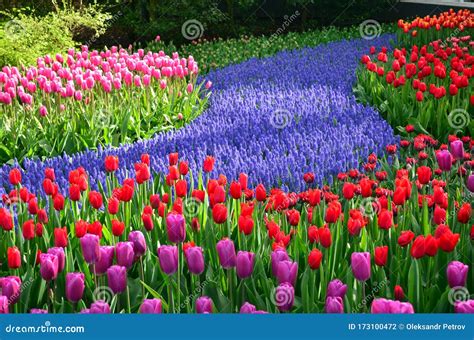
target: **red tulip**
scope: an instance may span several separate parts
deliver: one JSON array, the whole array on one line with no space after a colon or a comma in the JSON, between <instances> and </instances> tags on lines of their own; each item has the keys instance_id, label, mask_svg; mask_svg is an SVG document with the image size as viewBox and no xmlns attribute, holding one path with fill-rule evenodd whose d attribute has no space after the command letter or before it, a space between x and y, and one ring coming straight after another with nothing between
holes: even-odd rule
<instances>
[{"instance_id":1,"label":"red tulip","mask_svg":"<svg viewBox=\"0 0 474 340\"><path fill-rule=\"evenodd\" d=\"M265 201L266 197L267 196L265 186L264 188L263 184L260 184L256 187L255 192L257 201Z\"/></svg>"},{"instance_id":2,"label":"red tulip","mask_svg":"<svg viewBox=\"0 0 474 340\"><path fill-rule=\"evenodd\" d=\"M53 199L53 205L55 210L57 211L61 211L64 209L65 199L63 195L59 193L55 195Z\"/></svg>"},{"instance_id":3,"label":"red tulip","mask_svg":"<svg viewBox=\"0 0 474 340\"><path fill-rule=\"evenodd\" d=\"M141 184L149 180L151 176L150 172L149 167L147 164L142 162L143 163L136 163L134 167L135 167L135 174L136 180L138 184Z\"/></svg>"},{"instance_id":4,"label":"red tulip","mask_svg":"<svg viewBox=\"0 0 474 340\"><path fill-rule=\"evenodd\" d=\"M75 224L75 234L77 238L81 238L86 234L88 226L88 224L87 222L82 220L78 220Z\"/></svg>"},{"instance_id":5,"label":"red tulip","mask_svg":"<svg viewBox=\"0 0 474 340\"><path fill-rule=\"evenodd\" d=\"M457 216L458 221L463 224L464 224L468 223L470 219L472 214L472 210L471 205L470 203L464 203L459 210Z\"/></svg>"},{"instance_id":6,"label":"red tulip","mask_svg":"<svg viewBox=\"0 0 474 340\"><path fill-rule=\"evenodd\" d=\"M188 162L184 161L181 161L179 164L179 171L182 176L186 176L189 170L189 167Z\"/></svg>"},{"instance_id":7,"label":"red tulip","mask_svg":"<svg viewBox=\"0 0 474 340\"><path fill-rule=\"evenodd\" d=\"M142 154L140 158L141 162L145 164L149 167L150 165L150 158L149 154L145 153L146 154Z\"/></svg>"},{"instance_id":8,"label":"red tulip","mask_svg":"<svg viewBox=\"0 0 474 340\"><path fill-rule=\"evenodd\" d=\"M54 184L49 178L45 178L47 179L44 179L42 184L43 188L44 191L46 195L51 196L55 193L55 189Z\"/></svg>"},{"instance_id":9,"label":"red tulip","mask_svg":"<svg viewBox=\"0 0 474 340\"><path fill-rule=\"evenodd\" d=\"M325 219L326 223L336 223L339 218L342 211L342 207L339 201L331 201L328 205L328 207L326 211Z\"/></svg>"},{"instance_id":10,"label":"red tulip","mask_svg":"<svg viewBox=\"0 0 474 340\"><path fill-rule=\"evenodd\" d=\"M0 208L0 227L6 231L9 231L13 229L13 219L10 213L7 209L3 208Z\"/></svg>"},{"instance_id":11,"label":"red tulip","mask_svg":"<svg viewBox=\"0 0 474 340\"><path fill-rule=\"evenodd\" d=\"M306 173L303 176L304 181L309 184L314 182L315 178L315 177L314 173L310 172Z\"/></svg>"},{"instance_id":12,"label":"red tulip","mask_svg":"<svg viewBox=\"0 0 474 340\"><path fill-rule=\"evenodd\" d=\"M39 209L37 213L37 217L39 222L44 223L48 223L48 217L47 213L45 209Z\"/></svg>"},{"instance_id":13,"label":"red tulip","mask_svg":"<svg viewBox=\"0 0 474 340\"><path fill-rule=\"evenodd\" d=\"M432 257L435 256L438 250L438 240L431 235L427 235L425 239L425 254Z\"/></svg>"},{"instance_id":14,"label":"red tulip","mask_svg":"<svg viewBox=\"0 0 474 340\"><path fill-rule=\"evenodd\" d=\"M387 262L388 252L388 246L380 246L375 248L374 256L376 265L381 266L385 266Z\"/></svg>"},{"instance_id":15,"label":"red tulip","mask_svg":"<svg viewBox=\"0 0 474 340\"><path fill-rule=\"evenodd\" d=\"M123 233L125 228L125 224L115 219L113 220L112 221L112 232L114 236L116 236L120 237Z\"/></svg>"},{"instance_id":16,"label":"red tulip","mask_svg":"<svg viewBox=\"0 0 474 340\"><path fill-rule=\"evenodd\" d=\"M246 235L250 235L252 231L254 226L254 222L252 216L246 215L240 215L238 221L239 231L245 234Z\"/></svg>"},{"instance_id":17,"label":"red tulip","mask_svg":"<svg viewBox=\"0 0 474 340\"><path fill-rule=\"evenodd\" d=\"M175 166L178 162L178 153L170 153L169 156L169 165L171 166Z\"/></svg>"},{"instance_id":18,"label":"red tulip","mask_svg":"<svg viewBox=\"0 0 474 340\"><path fill-rule=\"evenodd\" d=\"M118 213L120 201L115 197L110 197L108 201L108 210L109 214L114 215Z\"/></svg>"},{"instance_id":19,"label":"red tulip","mask_svg":"<svg viewBox=\"0 0 474 340\"><path fill-rule=\"evenodd\" d=\"M381 211L378 216L378 224L379 228L384 229L390 229L393 224L393 213L390 211L385 209Z\"/></svg>"},{"instance_id":20,"label":"red tulip","mask_svg":"<svg viewBox=\"0 0 474 340\"><path fill-rule=\"evenodd\" d=\"M20 170L15 168L16 169L12 169L9 174L9 180L11 184L15 186L20 184L22 179L21 171Z\"/></svg>"},{"instance_id":21,"label":"red tulip","mask_svg":"<svg viewBox=\"0 0 474 340\"><path fill-rule=\"evenodd\" d=\"M308 257L308 263L311 269L315 270L320 268L318 267L320 267L323 255L321 251L317 249L312 249Z\"/></svg>"},{"instance_id":22,"label":"red tulip","mask_svg":"<svg viewBox=\"0 0 474 340\"><path fill-rule=\"evenodd\" d=\"M300 218L300 214L298 210L293 209L286 211L286 215L290 225L293 226L297 226L299 223Z\"/></svg>"},{"instance_id":23,"label":"red tulip","mask_svg":"<svg viewBox=\"0 0 474 340\"><path fill-rule=\"evenodd\" d=\"M426 166L420 166L417 170L417 174L419 182L422 184L427 184L430 182L432 174L431 168L430 168Z\"/></svg>"},{"instance_id":24,"label":"red tulip","mask_svg":"<svg viewBox=\"0 0 474 340\"><path fill-rule=\"evenodd\" d=\"M103 203L102 196L99 192L95 191L90 191L89 194L89 202L92 207L96 209L100 209L102 207Z\"/></svg>"},{"instance_id":25,"label":"red tulip","mask_svg":"<svg viewBox=\"0 0 474 340\"><path fill-rule=\"evenodd\" d=\"M67 247L68 243L68 241L67 228L65 227L61 228L55 228L54 231L54 243L55 247Z\"/></svg>"},{"instance_id":26,"label":"red tulip","mask_svg":"<svg viewBox=\"0 0 474 340\"><path fill-rule=\"evenodd\" d=\"M344 183L342 191L343 195L346 200L350 200L354 197L355 193L356 187L353 183L349 182L345 182L347 183Z\"/></svg>"},{"instance_id":27,"label":"red tulip","mask_svg":"<svg viewBox=\"0 0 474 340\"><path fill-rule=\"evenodd\" d=\"M81 197L81 192L80 187L76 184L71 184L69 188L69 198L73 201L79 201Z\"/></svg>"},{"instance_id":28,"label":"red tulip","mask_svg":"<svg viewBox=\"0 0 474 340\"><path fill-rule=\"evenodd\" d=\"M22 231L23 237L27 240L33 239L35 235L35 225L34 221L30 219L30 220L25 221L23 224Z\"/></svg>"},{"instance_id":29,"label":"red tulip","mask_svg":"<svg viewBox=\"0 0 474 340\"><path fill-rule=\"evenodd\" d=\"M201 190L194 189L192 192L191 196L196 200L200 202L204 202L205 196L205 191Z\"/></svg>"},{"instance_id":30,"label":"red tulip","mask_svg":"<svg viewBox=\"0 0 474 340\"><path fill-rule=\"evenodd\" d=\"M417 259L422 258L425 254L425 237L422 235L421 235L417 237L416 238L413 243L411 249L411 256Z\"/></svg>"},{"instance_id":31,"label":"red tulip","mask_svg":"<svg viewBox=\"0 0 474 340\"><path fill-rule=\"evenodd\" d=\"M11 269L16 269L20 268L21 264L21 255L19 249L16 247L9 247L7 251L7 253L8 267Z\"/></svg>"},{"instance_id":32,"label":"red tulip","mask_svg":"<svg viewBox=\"0 0 474 340\"><path fill-rule=\"evenodd\" d=\"M45 171L45 178L47 178L54 182L56 178L55 176L55 172L54 169L50 168L46 168Z\"/></svg>"},{"instance_id":33,"label":"red tulip","mask_svg":"<svg viewBox=\"0 0 474 340\"><path fill-rule=\"evenodd\" d=\"M102 238L102 231L103 227L99 220L94 222L87 225L87 233L91 234L96 235L100 238Z\"/></svg>"},{"instance_id":34,"label":"red tulip","mask_svg":"<svg viewBox=\"0 0 474 340\"><path fill-rule=\"evenodd\" d=\"M35 228L35 233L37 237L42 237L43 233L43 224L41 223L36 223Z\"/></svg>"},{"instance_id":35,"label":"red tulip","mask_svg":"<svg viewBox=\"0 0 474 340\"><path fill-rule=\"evenodd\" d=\"M446 210L436 205L434 210L433 217L435 224L440 225L438 224L443 224L446 220Z\"/></svg>"},{"instance_id":36,"label":"red tulip","mask_svg":"<svg viewBox=\"0 0 474 340\"><path fill-rule=\"evenodd\" d=\"M316 226L313 225L308 228L308 238L311 243L318 243L319 241L319 231L317 226Z\"/></svg>"},{"instance_id":37,"label":"red tulip","mask_svg":"<svg viewBox=\"0 0 474 340\"><path fill-rule=\"evenodd\" d=\"M204 159L203 168L204 172L208 173L212 171L215 163L215 161L214 157L210 156L207 156L205 160Z\"/></svg>"},{"instance_id":38,"label":"red tulip","mask_svg":"<svg viewBox=\"0 0 474 340\"><path fill-rule=\"evenodd\" d=\"M398 244L402 247L404 247L411 243L415 235L412 231L406 230L408 231L402 231L398 239Z\"/></svg>"},{"instance_id":39,"label":"red tulip","mask_svg":"<svg viewBox=\"0 0 474 340\"><path fill-rule=\"evenodd\" d=\"M212 212L213 219L216 224L220 224L224 223L227 219L227 216L228 214L226 206L224 204L218 203L213 207Z\"/></svg>"},{"instance_id":40,"label":"red tulip","mask_svg":"<svg viewBox=\"0 0 474 340\"><path fill-rule=\"evenodd\" d=\"M105 162L105 170L108 172L115 172L119 167L119 158L116 156L107 156L105 159L104 164Z\"/></svg>"},{"instance_id":41,"label":"red tulip","mask_svg":"<svg viewBox=\"0 0 474 340\"><path fill-rule=\"evenodd\" d=\"M459 240L460 236L460 234L456 233L457 234L452 233L449 229L449 231L442 234L438 240L438 244L441 249L445 252L452 252L456 246Z\"/></svg>"},{"instance_id":42,"label":"red tulip","mask_svg":"<svg viewBox=\"0 0 474 340\"><path fill-rule=\"evenodd\" d=\"M146 230L149 231L153 230L154 226L152 216L151 214L143 213L141 217L142 219L142 221Z\"/></svg>"},{"instance_id":43,"label":"red tulip","mask_svg":"<svg viewBox=\"0 0 474 340\"><path fill-rule=\"evenodd\" d=\"M229 192L232 198L236 199L240 199L242 195L241 183L234 181L230 184L229 191Z\"/></svg>"},{"instance_id":44,"label":"red tulip","mask_svg":"<svg viewBox=\"0 0 474 340\"><path fill-rule=\"evenodd\" d=\"M177 180L175 186L176 191L176 195L181 198L186 196L187 194L187 184L186 180Z\"/></svg>"},{"instance_id":45,"label":"red tulip","mask_svg":"<svg viewBox=\"0 0 474 340\"><path fill-rule=\"evenodd\" d=\"M158 209L160 202L160 196L157 194L153 194L151 195L150 196L150 205L151 205L153 209Z\"/></svg>"},{"instance_id":46,"label":"red tulip","mask_svg":"<svg viewBox=\"0 0 474 340\"><path fill-rule=\"evenodd\" d=\"M405 299L405 295L403 289L400 285L396 285L394 289L394 295L395 299L399 301L403 301Z\"/></svg>"},{"instance_id":47,"label":"red tulip","mask_svg":"<svg viewBox=\"0 0 474 340\"><path fill-rule=\"evenodd\" d=\"M332 238L330 229L326 226L322 226L324 227L319 228L318 232L321 245L325 248L329 248L330 247L332 242Z\"/></svg>"}]
</instances>

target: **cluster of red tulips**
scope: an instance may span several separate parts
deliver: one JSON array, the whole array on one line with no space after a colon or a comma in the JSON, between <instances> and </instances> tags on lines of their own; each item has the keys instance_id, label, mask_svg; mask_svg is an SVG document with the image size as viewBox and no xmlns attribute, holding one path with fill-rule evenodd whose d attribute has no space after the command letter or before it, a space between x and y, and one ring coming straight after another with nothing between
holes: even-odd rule
<instances>
[{"instance_id":1,"label":"cluster of red tulips","mask_svg":"<svg viewBox=\"0 0 474 340\"><path fill-rule=\"evenodd\" d=\"M425 44L438 39L446 39L447 37L458 36L466 33L471 34L470 33L474 27L474 14L468 9L461 9L457 11L450 9L449 11L443 12L438 15L418 17L411 21L406 21L402 19L398 20L398 26L399 30L397 36L399 42L413 44L413 42L420 44Z\"/></svg>"},{"instance_id":2,"label":"cluster of red tulips","mask_svg":"<svg viewBox=\"0 0 474 340\"><path fill-rule=\"evenodd\" d=\"M449 133L474 132L474 95L472 91L474 71L474 56L472 52L474 42L470 36L450 37L445 41L437 40L425 45L414 45L409 48L395 48L392 53L385 48L378 52L373 46L369 54L362 56L361 61L365 67L358 73L359 84L357 90L362 100L377 105L392 125L414 124L421 131L427 131L444 139Z\"/></svg>"}]
</instances>

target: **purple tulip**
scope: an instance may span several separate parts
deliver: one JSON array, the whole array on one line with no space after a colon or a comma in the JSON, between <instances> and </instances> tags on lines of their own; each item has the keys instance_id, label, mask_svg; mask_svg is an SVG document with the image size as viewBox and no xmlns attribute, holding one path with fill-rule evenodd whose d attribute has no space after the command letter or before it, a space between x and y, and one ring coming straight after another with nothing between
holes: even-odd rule
<instances>
[{"instance_id":1,"label":"purple tulip","mask_svg":"<svg viewBox=\"0 0 474 340\"><path fill-rule=\"evenodd\" d=\"M248 303L250 302L245 302L241 307L240 309L240 313L243 314L251 314L257 311L256 306L253 306L255 305Z\"/></svg>"},{"instance_id":2,"label":"purple tulip","mask_svg":"<svg viewBox=\"0 0 474 340\"><path fill-rule=\"evenodd\" d=\"M21 292L21 279L17 276L7 276L9 277L0 278L1 295L2 295L7 297L10 304L13 304L17 302L20 296Z\"/></svg>"},{"instance_id":3,"label":"purple tulip","mask_svg":"<svg viewBox=\"0 0 474 340\"><path fill-rule=\"evenodd\" d=\"M277 274L276 276L279 284L287 282L293 286L295 285L298 271L298 263L296 262L283 260L278 263L277 270Z\"/></svg>"},{"instance_id":4,"label":"purple tulip","mask_svg":"<svg viewBox=\"0 0 474 340\"><path fill-rule=\"evenodd\" d=\"M133 265L134 257L133 243L131 242L118 242L116 246L116 252L117 264L124 267L129 268Z\"/></svg>"},{"instance_id":5,"label":"purple tulip","mask_svg":"<svg viewBox=\"0 0 474 340\"><path fill-rule=\"evenodd\" d=\"M91 314L110 314L110 307L107 302L100 300L93 302L90 307L89 312Z\"/></svg>"},{"instance_id":6,"label":"purple tulip","mask_svg":"<svg viewBox=\"0 0 474 340\"><path fill-rule=\"evenodd\" d=\"M351 256L351 266L353 274L356 279L360 281L365 281L369 279L371 275L370 253L366 252L353 252Z\"/></svg>"},{"instance_id":7,"label":"purple tulip","mask_svg":"<svg viewBox=\"0 0 474 340\"><path fill-rule=\"evenodd\" d=\"M48 249L47 253L52 254L57 256L58 260L58 273L62 272L65 266L65 256L64 249L61 247L53 247Z\"/></svg>"},{"instance_id":8,"label":"purple tulip","mask_svg":"<svg viewBox=\"0 0 474 340\"><path fill-rule=\"evenodd\" d=\"M186 237L186 230L185 219L183 215L175 213L171 213L167 215L166 220L167 231L169 240L174 243L179 243L184 241Z\"/></svg>"},{"instance_id":9,"label":"purple tulip","mask_svg":"<svg viewBox=\"0 0 474 340\"><path fill-rule=\"evenodd\" d=\"M94 271L96 275L101 275L106 273L108 268L112 266L115 252L115 247L113 246L100 246L99 251L99 257L98 261L94 264Z\"/></svg>"},{"instance_id":10,"label":"purple tulip","mask_svg":"<svg viewBox=\"0 0 474 340\"><path fill-rule=\"evenodd\" d=\"M441 150L436 153L436 156L439 168L443 171L447 172L451 170L452 165L452 161L450 152L446 150Z\"/></svg>"},{"instance_id":11,"label":"purple tulip","mask_svg":"<svg viewBox=\"0 0 474 340\"><path fill-rule=\"evenodd\" d=\"M2 295L1 297L0 295L0 314L8 314L9 312L9 302L7 297Z\"/></svg>"},{"instance_id":12,"label":"purple tulip","mask_svg":"<svg viewBox=\"0 0 474 340\"><path fill-rule=\"evenodd\" d=\"M161 269L165 273L168 275L172 275L177 271L178 267L178 250L176 246L163 245L159 247L157 252Z\"/></svg>"},{"instance_id":13,"label":"purple tulip","mask_svg":"<svg viewBox=\"0 0 474 340\"><path fill-rule=\"evenodd\" d=\"M48 310L44 309L31 308L33 309L30 310L30 314L48 314Z\"/></svg>"},{"instance_id":14,"label":"purple tulip","mask_svg":"<svg viewBox=\"0 0 474 340\"><path fill-rule=\"evenodd\" d=\"M111 290L116 294L121 293L125 291L127 287L127 269L126 267L117 265L114 265L107 269L107 274L108 284Z\"/></svg>"},{"instance_id":15,"label":"purple tulip","mask_svg":"<svg viewBox=\"0 0 474 340\"><path fill-rule=\"evenodd\" d=\"M79 272L75 273L70 272L66 274L66 298L71 302L75 303L82 299L83 294L85 286L84 281L84 274Z\"/></svg>"},{"instance_id":16,"label":"purple tulip","mask_svg":"<svg viewBox=\"0 0 474 340\"><path fill-rule=\"evenodd\" d=\"M270 314L266 311L262 310L257 310L257 311L250 313L253 314Z\"/></svg>"},{"instance_id":17,"label":"purple tulip","mask_svg":"<svg viewBox=\"0 0 474 340\"><path fill-rule=\"evenodd\" d=\"M473 193L474 193L474 174L471 174L467 179L467 181L466 185L469 191Z\"/></svg>"},{"instance_id":18,"label":"purple tulip","mask_svg":"<svg viewBox=\"0 0 474 340\"><path fill-rule=\"evenodd\" d=\"M331 313L340 314L344 313L344 308L343 299L339 296L328 296L326 299L325 308L325 312L327 313Z\"/></svg>"},{"instance_id":19,"label":"purple tulip","mask_svg":"<svg viewBox=\"0 0 474 340\"><path fill-rule=\"evenodd\" d=\"M92 264L96 262L99 259L100 255L99 249L100 241L99 236L98 236L94 234L85 234L80 240L80 242L84 259L87 263Z\"/></svg>"},{"instance_id":20,"label":"purple tulip","mask_svg":"<svg viewBox=\"0 0 474 340\"><path fill-rule=\"evenodd\" d=\"M199 297L196 301L196 313L200 314L211 313L212 313L212 299L206 296L201 296L203 297Z\"/></svg>"},{"instance_id":21,"label":"purple tulip","mask_svg":"<svg viewBox=\"0 0 474 340\"><path fill-rule=\"evenodd\" d=\"M274 276L277 276L278 266L279 262L282 261L289 261L289 257L286 251L287 250L279 249L281 248L277 249L271 253L271 260L272 272Z\"/></svg>"},{"instance_id":22,"label":"purple tulip","mask_svg":"<svg viewBox=\"0 0 474 340\"><path fill-rule=\"evenodd\" d=\"M236 258L236 269L237 275L240 279L244 279L250 277L252 274L254 267L254 262L255 254L251 252L243 251L239 251Z\"/></svg>"},{"instance_id":23,"label":"purple tulip","mask_svg":"<svg viewBox=\"0 0 474 340\"><path fill-rule=\"evenodd\" d=\"M474 314L474 300L470 299L472 300L463 301L459 301L455 302L455 305L454 309L455 313L459 313Z\"/></svg>"},{"instance_id":24,"label":"purple tulip","mask_svg":"<svg viewBox=\"0 0 474 340\"><path fill-rule=\"evenodd\" d=\"M189 270L192 274L200 275L204 270L204 260L202 248L200 247L194 246L196 247L191 247L186 250L185 255L186 260Z\"/></svg>"},{"instance_id":25,"label":"purple tulip","mask_svg":"<svg viewBox=\"0 0 474 340\"><path fill-rule=\"evenodd\" d=\"M455 140L450 143L450 150L453 157L458 160L461 159L463 159L464 155L464 151L463 142L460 140Z\"/></svg>"},{"instance_id":26,"label":"purple tulip","mask_svg":"<svg viewBox=\"0 0 474 340\"><path fill-rule=\"evenodd\" d=\"M294 293L295 295L294 289L292 285L286 282L284 282L279 285L276 289L275 294L275 302L277 306L280 311L289 311L292 307L294 303Z\"/></svg>"},{"instance_id":27,"label":"purple tulip","mask_svg":"<svg viewBox=\"0 0 474 340\"><path fill-rule=\"evenodd\" d=\"M224 269L228 269L232 268L236 266L236 255L235 248L234 244L232 240L227 238L224 238L217 243L216 248L218 253L219 259L221 265Z\"/></svg>"},{"instance_id":28,"label":"purple tulip","mask_svg":"<svg viewBox=\"0 0 474 340\"><path fill-rule=\"evenodd\" d=\"M335 280L330 281L328 285L327 292L327 297L340 297L343 299L345 295L347 290L347 286L343 282L338 279L333 279Z\"/></svg>"},{"instance_id":29,"label":"purple tulip","mask_svg":"<svg viewBox=\"0 0 474 340\"><path fill-rule=\"evenodd\" d=\"M43 279L47 281L56 279L58 272L58 258L56 255L47 253L42 253L40 256L40 273Z\"/></svg>"},{"instance_id":30,"label":"purple tulip","mask_svg":"<svg viewBox=\"0 0 474 340\"><path fill-rule=\"evenodd\" d=\"M395 300L390 300L382 298L378 298L373 300L371 307L371 313L374 314L413 314L414 312L413 306L407 302L402 302Z\"/></svg>"},{"instance_id":31,"label":"purple tulip","mask_svg":"<svg viewBox=\"0 0 474 340\"><path fill-rule=\"evenodd\" d=\"M78 313L81 314L90 314L90 310L89 308L85 308L83 309Z\"/></svg>"},{"instance_id":32,"label":"purple tulip","mask_svg":"<svg viewBox=\"0 0 474 340\"><path fill-rule=\"evenodd\" d=\"M155 298L153 299L145 299L140 307L140 313L143 314L161 314L162 312L162 303L160 299Z\"/></svg>"},{"instance_id":33,"label":"purple tulip","mask_svg":"<svg viewBox=\"0 0 474 340\"><path fill-rule=\"evenodd\" d=\"M142 232L140 231L133 231L129 233L128 237L128 241L133 243L133 247L134 253L136 257L140 257L140 256L144 255L147 249L145 238Z\"/></svg>"},{"instance_id":34,"label":"purple tulip","mask_svg":"<svg viewBox=\"0 0 474 340\"><path fill-rule=\"evenodd\" d=\"M462 263L462 262L457 261L453 261L448 264L447 269L447 277L449 285L452 288L457 287L461 287L466 285L467 276L469 268L469 266Z\"/></svg>"}]
</instances>

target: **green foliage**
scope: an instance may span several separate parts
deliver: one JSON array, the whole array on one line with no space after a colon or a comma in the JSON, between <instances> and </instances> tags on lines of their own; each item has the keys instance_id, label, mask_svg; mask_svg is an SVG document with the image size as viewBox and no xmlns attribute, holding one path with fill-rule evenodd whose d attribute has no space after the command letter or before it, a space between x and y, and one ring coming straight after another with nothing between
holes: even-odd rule
<instances>
[{"instance_id":1,"label":"green foliage","mask_svg":"<svg viewBox=\"0 0 474 340\"><path fill-rule=\"evenodd\" d=\"M38 56L63 52L68 48L79 45L76 38L83 40L103 34L108 26L107 22L111 19L111 15L102 11L102 7L94 4L89 5L77 10L72 7L67 1L63 1L59 4L53 0L55 10L43 16L38 16L35 11L30 8L15 9L8 12L0 12L6 17L0 25L0 65L26 65L33 64Z\"/></svg>"}]
</instances>

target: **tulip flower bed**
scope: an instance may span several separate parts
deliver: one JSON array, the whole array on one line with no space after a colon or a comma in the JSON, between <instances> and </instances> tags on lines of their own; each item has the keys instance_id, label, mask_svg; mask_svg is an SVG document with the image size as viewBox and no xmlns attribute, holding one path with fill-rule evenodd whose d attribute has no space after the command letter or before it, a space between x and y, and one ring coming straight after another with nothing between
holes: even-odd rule
<instances>
[{"instance_id":1,"label":"tulip flower bed","mask_svg":"<svg viewBox=\"0 0 474 340\"><path fill-rule=\"evenodd\" d=\"M144 153L129 178L119 181L116 175L122 159L110 153L102 165L107 173L106 185L97 191L90 188L90 176L81 166L70 172L66 197L62 195L53 168L45 169L42 194L34 195L23 183L22 170L12 169L8 176L13 192L4 201L0 213L2 270L0 312L162 313L198 312L256 313L269 312L356 312L389 313L444 312L473 313L474 304L469 294L474 286L474 271L469 266L472 262L474 231L472 208L474 189L473 159L474 141L469 137L449 137L449 147L426 135L413 135L413 126L406 126L407 135L399 145L388 145L382 158L370 153L361 171L354 169L339 173L333 184L317 188L314 184L314 173L305 173L304 178L307 188L299 193L266 188L261 184L251 188L246 173L229 183L224 175L212 176L216 159L207 156L199 173L190 171L186 160L173 153L168 156L168 172L151 175L150 156Z\"/></svg>"},{"instance_id":2,"label":"tulip flower bed","mask_svg":"<svg viewBox=\"0 0 474 340\"><path fill-rule=\"evenodd\" d=\"M103 51L90 51L84 46L81 51L69 50L66 56L60 54L38 58L37 65L21 70L15 67L4 66L0 74L0 105L2 112L0 119L0 164L13 159L21 160L25 157L57 156L65 152L69 154L86 149L95 149L100 146L115 145L151 137L158 132L181 127L199 115L204 108L209 96L202 83L197 83L198 67L192 56L181 58L176 52L170 57L161 52L157 53L140 51L133 53L116 47Z\"/></svg>"},{"instance_id":3,"label":"tulip flower bed","mask_svg":"<svg viewBox=\"0 0 474 340\"><path fill-rule=\"evenodd\" d=\"M443 12L438 15L422 17L418 17L411 21L407 21L400 19L397 24L399 29L397 33L397 42L407 47L414 45L412 44L424 45L436 40L440 39L444 40L448 38L463 35L469 35L473 33L474 29L474 14L468 9L461 9L457 11L451 10Z\"/></svg>"},{"instance_id":4,"label":"tulip flower bed","mask_svg":"<svg viewBox=\"0 0 474 340\"><path fill-rule=\"evenodd\" d=\"M364 54L360 62L364 65L358 71L358 83L354 90L361 101L377 106L383 115L392 126L402 126L413 123L419 132L428 132L440 138L446 138L448 134L464 133L469 134L474 134L474 93L472 93L474 69L473 41L471 36L449 37L445 42L437 40L425 45L414 45L410 48L394 49L392 53L385 48L378 50L373 46L370 50L370 54Z\"/></svg>"},{"instance_id":5,"label":"tulip flower bed","mask_svg":"<svg viewBox=\"0 0 474 340\"><path fill-rule=\"evenodd\" d=\"M121 167L117 175L121 181L127 177L142 153L149 153L155 171L164 172L168 169L164 160L169 153L179 150L186 158L193 172L198 172L207 153L213 155L220 161L219 170L229 178L235 178L240 171L248 173L252 184L263 183L267 186L282 186L295 191L303 190L305 186L302 176L303 172L313 171L319 184L346 169L359 166L359 160L367 157L372 151L378 153L383 152L383 145L395 143L396 139L391 128L374 109L358 104L351 93L360 54L374 43L362 40L354 40L329 43L312 48L282 52L273 57L259 60L254 59L244 63L217 70L207 75L214 85L208 108L190 124L178 130L160 134L152 139L138 142L115 149L102 149L40 161L27 159L20 165L25 172L24 185L37 194L43 191L41 185L45 168L50 167L56 170L57 181L64 195L68 184L68 173L81 165L89 174L92 187L98 190L98 182L105 186L106 174L102 166L105 156L112 153L118 155L121 161ZM0 170L0 196L8 187L8 176L11 166L2 166ZM390 36L384 36L376 42L378 47L388 44Z\"/></svg>"}]
</instances>

